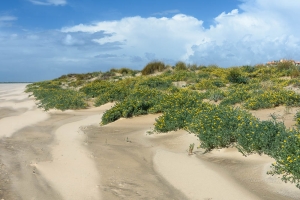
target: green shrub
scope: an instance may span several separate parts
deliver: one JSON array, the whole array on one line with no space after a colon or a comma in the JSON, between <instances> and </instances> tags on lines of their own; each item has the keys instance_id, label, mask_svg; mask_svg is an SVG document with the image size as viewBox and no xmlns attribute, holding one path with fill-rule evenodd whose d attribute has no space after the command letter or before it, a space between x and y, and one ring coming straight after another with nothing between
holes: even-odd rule
<instances>
[{"instance_id":1,"label":"green shrub","mask_svg":"<svg viewBox=\"0 0 300 200\"><path fill-rule=\"evenodd\" d=\"M284 70L288 70L291 69L294 65L295 64L291 61L281 61L283 62L278 62L276 66L278 70L282 70L280 71Z\"/></svg>"},{"instance_id":2,"label":"green shrub","mask_svg":"<svg viewBox=\"0 0 300 200\"><path fill-rule=\"evenodd\" d=\"M193 79L197 78L196 77L196 74L193 72L182 70L178 70L180 71L175 71L170 75L166 77L166 80L170 80L174 82L175 81L187 81Z\"/></svg>"},{"instance_id":3,"label":"green shrub","mask_svg":"<svg viewBox=\"0 0 300 200\"><path fill-rule=\"evenodd\" d=\"M27 90L25 91L30 92L32 92L36 99L39 101L38 106L39 108L43 108L46 110L52 109L53 108L61 110L86 108L87 106L86 101L86 97L83 93L68 89L45 87L41 87L41 86L35 88L29 85Z\"/></svg>"},{"instance_id":4,"label":"green shrub","mask_svg":"<svg viewBox=\"0 0 300 200\"><path fill-rule=\"evenodd\" d=\"M184 62L180 61L176 63L175 66L174 70L177 71L183 70L187 70L188 69L186 64Z\"/></svg>"},{"instance_id":5,"label":"green shrub","mask_svg":"<svg viewBox=\"0 0 300 200\"><path fill-rule=\"evenodd\" d=\"M79 90L84 93L89 97L96 97L103 93L107 90L114 87L114 84L111 82L102 80L98 80L87 84Z\"/></svg>"},{"instance_id":6,"label":"green shrub","mask_svg":"<svg viewBox=\"0 0 300 200\"><path fill-rule=\"evenodd\" d=\"M117 70L116 71L116 72L121 74L124 75L133 75L134 73L134 71L128 68L121 68Z\"/></svg>"},{"instance_id":7,"label":"green shrub","mask_svg":"<svg viewBox=\"0 0 300 200\"><path fill-rule=\"evenodd\" d=\"M300 95L294 92L295 91L281 90L271 90L267 91L263 91L260 93L258 93L245 101L243 105L244 107L248 109L255 110L265 108L270 108L275 107L280 105L295 106L299 106L300 104Z\"/></svg>"},{"instance_id":8,"label":"green shrub","mask_svg":"<svg viewBox=\"0 0 300 200\"><path fill-rule=\"evenodd\" d=\"M112 108L104 113L102 117L102 124L104 125L112 122L122 117L126 118L134 116L142 115L146 114L150 112L149 110L154 107L154 105L159 104L160 104L161 101L163 97L163 93L161 91L144 87L140 87L142 88L137 88L131 91L131 92L124 100L119 102ZM150 113L152 113L156 112L153 108Z\"/></svg>"},{"instance_id":9,"label":"green shrub","mask_svg":"<svg viewBox=\"0 0 300 200\"><path fill-rule=\"evenodd\" d=\"M147 77L145 78L143 77L137 82L135 87L146 87L158 89L164 90L169 88L172 87L173 87L172 81L170 80L164 79L160 77Z\"/></svg>"},{"instance_id":10,"label":"green shrub","mask_svg":"<svg viewBox=\"0 0 300 200\"><path fill-rule=\"evenodd\" d=\"M213 79L201 79L199 82L194 85L194 88L198 90L214 89L217 89L217 87Z\"/></svg>"},{"instance_id":11,"label":"green shrub","mask_svg":"<svg viewBox=\"0 0 300 200\"><path fill-rule=\"evenodd\" d=\"M242 74L239 69L240 68L234 68L232 69L231 69L227 78L231 83L245 84L248 83L248 78L242 75Z\"/></svg>"},{"instance_id":12,"label":"green shrub","mask_svg":"<svg viewBox=\"0 0 300 200\"><path fill-rule=\"evenodd\" d=\"M209 100L217 102L217 101L221 100L226 96L225 92L219 89L214 89L216 90L211 90L207 92L208 94Z\"/></svg>"},{"instance_id":13,"label":"green shrub","mask_svg":"<svg viewBox=\"0 0 300 200\"><path fill-rule=\"evenodd\" d=\"M166 70L166 67L164 63L163 62L155 61L153 62L151 62L146 65L143 69L142 71L142 75L147 75L152 74L156 72L160 72L164 70L165 68Z\"/></svg>"},{"instance_id":14,"label":"green shrub","mask_svg":"<svg viewBox=\"0 0 300 200\"><path fill-rule=\"evenodd\" d=\"M159 132L164 132L176 130L186 127L187 120L193 117L191 111L195 108L200 106L209 105L206 103L201 103L204 98L203 94L200 94L196 92L192 92L188 90L182 89L176 93L172 93L165 95L160 104L156 104L154 108L155 110L159 110L163 112L163 115L159 117L156 121L155 126L155 130Z\"/></svg>"}]
</instances>

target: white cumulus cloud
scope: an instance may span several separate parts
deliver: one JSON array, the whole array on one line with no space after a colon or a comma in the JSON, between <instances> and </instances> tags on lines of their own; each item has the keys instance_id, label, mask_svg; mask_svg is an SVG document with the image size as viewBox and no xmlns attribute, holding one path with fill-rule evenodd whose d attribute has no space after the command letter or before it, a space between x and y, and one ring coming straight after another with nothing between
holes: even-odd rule
<instances>
[{"instance_id":1,"label":"white cumulus cloud","mask_svg":"<svg viewBox=\"0 0 300 200\"><path fill-rule=\"evenodd\" d=\"M243 2L240 6L227 13L223 12L215 17L215 23L205 29L201 20L194 17L183 14L177 14L170 18L164 17L158 18L154 17L144 18L138 16L125 18L113 21L102 21L91 24L81 24L71 27L66 27L62 28L62 32L71 33L79 32L90 33L101 32L106 36L99 38L94 38L93 41L101 45L119 42L121 49L110 52L111 53L127 54L131 56L140 56L139 61L149 61L149 53L154 54L156 59L175 61L180 60L195 63L210 64L214 63L226 67L234 65L262 63L272 59L288 58L291 59L300 59L296 53L300 48L299 40L300 42L299 27L300 19L297 14L300 9L300 1L294 0L284 2L277 0L248 0Z\"/></svg>"}]
</instances>

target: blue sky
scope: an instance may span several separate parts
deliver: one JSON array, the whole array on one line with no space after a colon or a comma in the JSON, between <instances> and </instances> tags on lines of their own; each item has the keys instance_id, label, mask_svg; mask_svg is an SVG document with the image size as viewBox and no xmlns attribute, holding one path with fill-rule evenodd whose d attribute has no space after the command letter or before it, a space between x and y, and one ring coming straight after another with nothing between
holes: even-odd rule
<instances>
[{"instance_id":1,"label":"blue sky","mask_svg":"<svg viewBox=\"0 0 300 200\"><path fill-rule=\"evenodd\" d=\"M153 60L159 60L172 65L179 60L194 64L216 64L222 67L238 66L247 64L252 65L282 58L299 60L300 40L299 14L300 0L192 0L174 0L170 1L154 0L150 1L142 0L50 0L2 0L0 8L0 81L38 81L52 79L67 73L81 73L97 71L106 71L112 68L128 67L135 69L141 69L149 62Z\"/></svg>"}]
</instances>

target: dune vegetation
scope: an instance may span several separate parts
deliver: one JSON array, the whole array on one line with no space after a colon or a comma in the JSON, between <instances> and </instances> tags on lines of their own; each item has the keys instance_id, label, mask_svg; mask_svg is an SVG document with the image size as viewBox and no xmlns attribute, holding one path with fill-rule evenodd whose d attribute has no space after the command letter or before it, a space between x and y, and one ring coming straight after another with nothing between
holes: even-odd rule
<instances>
[{"instance_id":1,"label":"dune vegetation","mask_svg":"<svg viewBox=\"0 0 300 200\"><path fill-rule=\"evenodd\" d=\"M300 94L296 91L300 86L300 67L288 62L279 63L271 66L263 65L222 68L215 65L207 66L190 65L180 61L174 66L168 66L161 62L151 62L141 71L132 70L127 68L113 69L107 72L97 72L85 74L69 74L50 81L38 82L28 85L26 90L37 99L41 108L47 109L84 109L92 104L99 106L109 102L115 102L115 106L104 113L101 123L103 125L113 122L121 118L125 118L152 113L163 113L156 119L155 132L167 132L182 129L197 135L200 141L200 147L208 151L217 148L235 147L245 156L255 153L268 155L276 160L268 173L272 175L279 175L283 181L293 183L300 189L300 111L295 115L296 127L287 129L283 122L279 120L275 114L271 115L272 119L268 121L262 121L252 115L249 110L272 108L282 105L288 107L300 107Z\"/></svg>"}]
</instances>

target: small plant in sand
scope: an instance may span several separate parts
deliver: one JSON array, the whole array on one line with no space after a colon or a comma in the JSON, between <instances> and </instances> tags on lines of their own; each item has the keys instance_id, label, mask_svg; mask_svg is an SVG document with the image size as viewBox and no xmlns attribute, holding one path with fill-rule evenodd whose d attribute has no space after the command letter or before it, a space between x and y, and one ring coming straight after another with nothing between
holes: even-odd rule
<instances>
[{"instance_id":1,"label":"small plant in sand","mask_svg":"<svg viewBox=\"0 0 300 200\"><path fill-rule=\"evenodd\" d=\"M150 135L154 134L154 130L152 129L149 130L148 131L147 129L146 134Z\"/></svg>"},{"instance_id":2,"label":"small plant in sand","mask_svg":"<svg viewBox=\"0 0 300 200\"><path fill-rule=\"evenodd\" d=\"M284 113L286 114L290 114L292 110L292 107L288 105L286 105L285 108Z\"/></svg>"},{"instance_id":3,"label":"small plant in sand","mask_svg":"<svg viewBox=\"0 0 300 200\"><path fill-rule=\"evenodd\" d=\"M193 143L189 145L189 152L188 150L189 155L192 155L193 154L194 146L196 144Z\"/></svg>"}]
</instances>

